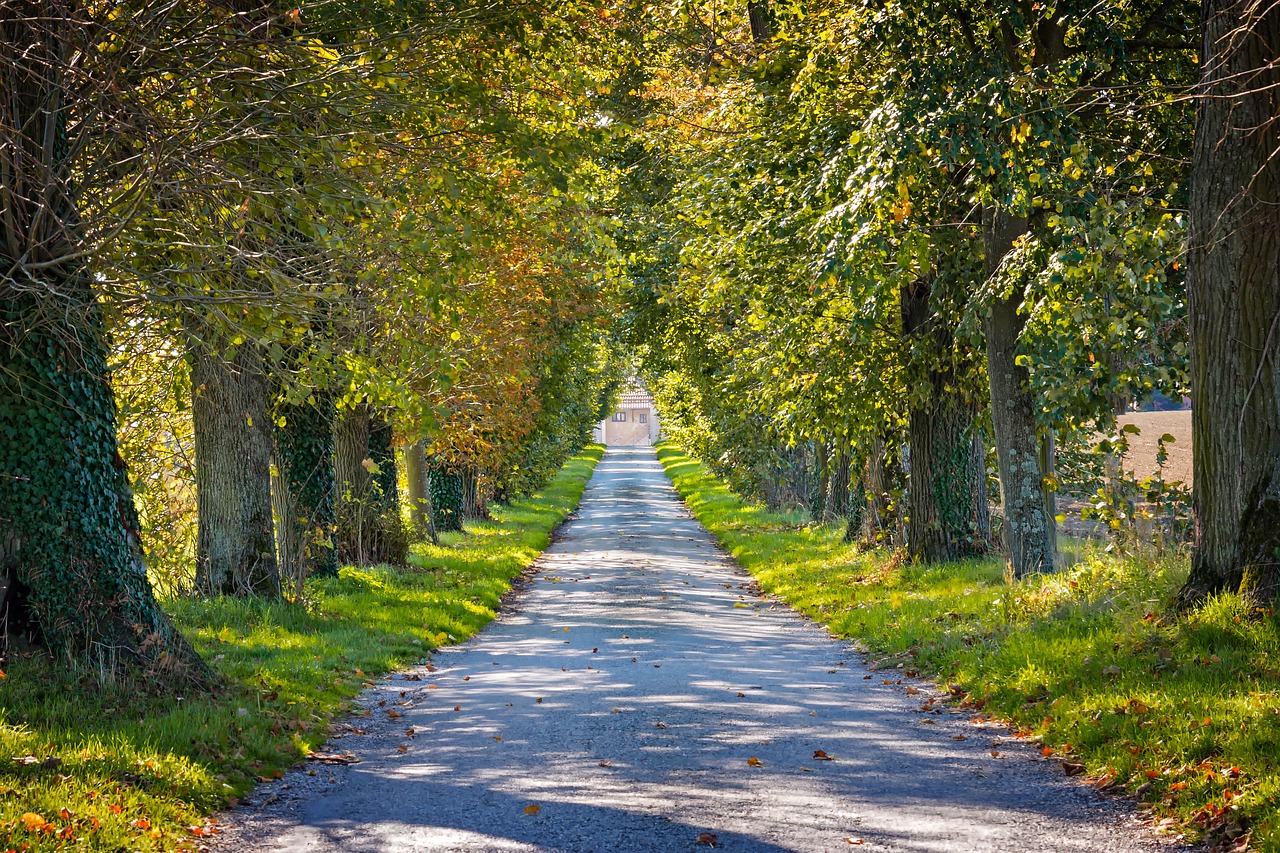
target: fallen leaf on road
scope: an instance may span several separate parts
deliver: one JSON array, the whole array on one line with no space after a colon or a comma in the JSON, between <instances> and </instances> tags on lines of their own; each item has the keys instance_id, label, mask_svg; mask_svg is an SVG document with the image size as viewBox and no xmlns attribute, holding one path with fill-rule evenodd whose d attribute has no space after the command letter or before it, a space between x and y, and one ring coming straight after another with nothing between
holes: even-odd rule
<instances>
[{"instance_id":1,"label":"fallen leaf on road","mask_svg":"<svg viewBox=\"0 0 1280 853\"><path fill-rule=\"evenodd\" d=\"M352 753L314 752L308 756L308 760L317 761L326 764L340 764L345 765L358 763L359 759Z\"/></svg>"},{"instance_id":2,"label":"fallen leaf on road","mask_svg":"<svg viewBox=\"0 0 1280 853\"><path fill-rule=\"evenodd\" d=\"M402 744L397 747L398 752L405 753L408 749L407 745Z\"/></svg>"},{"instance_id":3,"label":"fallen leaf on road","mask_svg":"<svg viewBox=\"0 0 1280 853\"><path fill-rule=\"evenodd\" d=\"M493 739L497 742L502 742L502 739L503 740L501 736L493 736Z\"/></svg>"},{"instance_id":4,"label":"fallen leaf on road","mask_svg":"<svg viewBox=\"0 0 1280 853\"><path fill-rule=\"evenodd\" d=\"M846 843L853 845L860 845L864 844L864 840L861 838L856 838L846 837L845 839Z\"/></svg>"},{"instance_id":5,"label":"fallen leaf on road","mask_svg":"<svg viewBox=\"0 0 1280 853\"><path fill-rule=\"evenodd\" d=\"M543 698L541 697L537 697L535 701L537 703L541 703L543 702Z\"/></svg>"},{"instance_id":6,"label":"fallen leaf on road","mask_svg":"<svg viewBox=\"0 0 1280 853\"><path fill-rule=\"evenodd\" d=\"M832 757L823 750L820 749L813 752L813 758L820 760L831 761L835 759Z\"/></svg>"},{"instance_id":7,"label":"fallen leaf on road","mask_svg":"<svg viewBox=\"0 0 1280 853\"><path fill-rule=\"evenodd\" d=\"M747 765L754 767L763 767L763 762L758 758L753 756L747 759Z\"/></svg>"},{"instance_id":8,"label":"fallen leaf on road","mask_svg":"<svg viewBox=\"0 0 1280 853\"><path fill-rule=\"evenodd\" d=\"M460 705L456 705L453 709L455 711L459 711L461 710Z\"/></svg>"},{"instance_id":9,"label":"fallen leaf on road","mask_svg":"<svg viewBox=\"0 0 1280 853\"><path fill-rule=\"evenodd\" d=\"M612 767L613 765L612 761L608 760L602 760L598 762L598 766L603 767Z\"/></svg>"},{"instance_id":10,"label":"fallen leaf on road","mask_svg":"<svg viewBox=\"0 0 1280 853\"><path fill-rule=\"evenodd\" d=\"M1084 765L1079 763L1067 761L1063 760L1062 765L1064 771L1067 776L1075 776L1084 773L1085 769Z\"/></svg>"},{"instance_id":11,"label":"fallen leaf on road","mask_svg":"<svg viewBox=\"0 0 1280 853\"><path fill-rule=\"evenodd\" d=\"M537 815L540 811L541 807L537 804L530 804L523 809L524 813L530 815Z\"/></svg>"},{"instance_id":12,"label":"fallen leaf on road","mask_svg":"<svg viewBox=\"0 0 1280 853\"><path fill-rule=\"evenodd\" d=\"M703 832L699 834L696 839L695 844L713 847L717 846L718 838L716 834Z\"/></svg>"},{"instance_id":13,"label":"fallen leaf on road","mask_svg":"<svg viewBox=\"0 0 1280 853\"><path fill-rule=\"evenodd\" d=\"M951 736L951 739L961 741L967 740L967 736L960 734Z\"/></svg>"},{"instance_id":14,"label":"fallen leaf on road","mask_svg":"<svg viewBox=\"0 0 1280 853\"><path fill-rule=\"evenodd\" d=\"M741 692L736 693L738 699L739 698L745 698L745 694Z\"/></svg>"}]
</instances>

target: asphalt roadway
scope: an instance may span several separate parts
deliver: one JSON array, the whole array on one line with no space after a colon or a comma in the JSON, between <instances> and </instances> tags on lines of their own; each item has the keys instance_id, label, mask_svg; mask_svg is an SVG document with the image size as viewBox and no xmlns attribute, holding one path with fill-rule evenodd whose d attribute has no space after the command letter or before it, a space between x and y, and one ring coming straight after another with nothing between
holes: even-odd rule
<instances>
[{"instance_id":1,"label":"asphalt roadway","mask_svg":"<svg viewBox=\"0 0 1280 853\"><path fill-rule=\"evenodd\" d=\"M328 749L360 759L349 766L314 765L256 791L251 803L228 814L217 849L231 851L402 853L413 851L923 851L1125 851L1172 848L1146 831L1129 802L1095 792L1000 726L947 707L932 684L906 679L895 669L871 670L856 649L757 590L682 505L649 447L611 448L597 468L580 507L499 618L469 642L437 653L431 666L396 674L366 692L360 701L372 714L346 724Z\"/></svg>"}]
</instances>

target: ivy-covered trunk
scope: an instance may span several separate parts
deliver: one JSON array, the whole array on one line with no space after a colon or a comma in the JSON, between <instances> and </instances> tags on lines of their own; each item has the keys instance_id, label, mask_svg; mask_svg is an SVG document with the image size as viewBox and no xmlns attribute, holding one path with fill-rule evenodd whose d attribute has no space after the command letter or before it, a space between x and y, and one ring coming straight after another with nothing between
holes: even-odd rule
<instances>
[{"instance_id":1,"label":"ivy-covered trunk","mask_svg":"<svg viewBox=\"0 0 1280 853\"><path fill-rule=\"evenodd\" d=\"M1275 63L1280 37L1280 6L1233 0L1205 0L1203 7L1202 95L1196 121L1189 217L1188 286L1191 354L1195 535L1191 574L1179 597L1185 606L1218 591L1239 589L1258 602L1272 602L1280 595L1280 166L1276 152L1280 150L1280 72Z\"/></svg>"},{"instance_id":2,"label":"ivy-covered trunk","mask_svg":"<svg viewBox=\"0 0 1280 853\"><path fill-rule=\"evenodd\" d=\"M432 515L437 531L462 531L462 478L453 467L442 464L431 465L429 487Z\"/></svg>"},{"instance_id":3,"label":"ivy-covered trunk","mask_svg":"<svg viewBox=\"0 0 1280 853\"><path fill-rule=\"evenodd\" d=\"M1010 296L993 298L984 324L991 403L991 415L998 461L1003 513L1003 538L1015 575L1020 576L1036 572L1051 572L1055 566L1052 537L1046 512L1033 393L1030 389L1028 369L1017 361L1017 346L1025 325L1025 319L1018 310L1022 297L1016 292ZM1027 232L1027 221L997 209L987 209L984 213L983 229L987 276L993 276L1017 239Z\"/></svg>"},{"instance_id":4,"label":"ivy-covered trunk","mask_svg":"<svg viewBox=\"0 0 1280 853\"><path fill-rule=\"evenodd\" d=\"M334 444L334 467L338 498L337 533L338 556L341 561L359 564L387 563L402 564L406 561L408 542L400 512L392 427L388 421L375 415L370 405L362 403L340 412L335 425Z\"/></svg>"},{"instance_id":5,"label":"ivy-covered trunk","mask_svg":"<svg viewBox=\"0 0 1280 853\"><path fill-rule=\"evenodd\" d=\"M252 341L227 349L221 335L206 326L192 328L190 351L197 507L197 541L196 588L206 595L279 597L281 589L275 547L271 494L272 425L268 405L268 382L259 350Z\"/></svg>"},{"instance_id":6,"label":"ivy-covered trunk","mask_svg":"<svg viewBox=\"0 0 1280 853\"><path fill-rule=\"evenodd\" d=\"M926 562L948 561L980 552L974 529L972 449L974 418L972 408L959 391L953 331L933 310L931 296L936 275L930 274L903 288L901 303L903 334L910 354L907 370L909 388L908 423L911 469L908 484L907 548L911 559Z\"/></svg>"},{"instance_id":7,"label":"ivy-covered trunk","mask_svg":"<svg viewBox=\"0 0 1280 853\"><path fill-rule=\"evenodd\" d=\"M177 677L210 678L209 669L171 625L153 597L138 537L138 520L124 465L117 448L115 403L108 376L101 308L86 269L72 257L76 227L63 76L72 51L65 38L78 24L70 20L70 5L4 0L0 4L0 168L0 203L5 225L0 231L0 494L0 583L8 633L23 632L53 651L96 660L99 665L136 664Z\"/></svg>"},{"instance_id":8,"label":"ivy-covered trunk","mask_svg":"<svg viewBox=\"0 0 1280 853\"><path fill-rule=\"evenodd\" d=\"M280 573L293 582L296 594L300 594L303 581L310 576L327 577L336 576L337 563L334 536L336 524L335 492L333 466L333 428L335 409L331 394L317 394L314 403L279 403L276 407L274 466L272 496L277 522L276 534Z\"/></svg>"}]
</instances>

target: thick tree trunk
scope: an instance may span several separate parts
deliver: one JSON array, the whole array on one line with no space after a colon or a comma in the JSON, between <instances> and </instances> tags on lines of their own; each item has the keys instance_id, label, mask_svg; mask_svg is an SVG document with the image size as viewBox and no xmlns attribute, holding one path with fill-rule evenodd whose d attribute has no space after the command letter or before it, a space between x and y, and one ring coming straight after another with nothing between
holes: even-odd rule
<instances>
[{"instance_id":1,"label":"thick tree trunk","mask_svg":"<svg viewBox=\"0 0 1280 853\"><path fill-rule=\"evenodd\" d=\"M971 456L974 425L973 411L956 390L958 383L953 359L954 333L931 309L933 274L904 287L901 302L903 333L912 355L907 366L910 388L908 420L911 468L908 484L907 546L910 559L925 562L947 561L977 553L972 521L974 515Z\"/></svg>"},{"instance_id":2,"label":"thick tree trunk","mask_svg":"<svg viewBox=\"0 0 1280 853\"><path fill-rule=\"evenodd\" d=\"M420 540L430 535L429 524L430 516L428 476L424 446L421 440L407 444L405 451L405 461L407 492L410 516L410 532L415 539Z\"/></svg>"},{"instance_id":3,"label":"thick tree trunk","mask_svg":"<svg viewBox=\"0 0 1280 853\"><path fill-rule=\"evenodd\" d=\"M334 431L334 470L337 505L337 531L336 542L339 560L344 563L367 564L367 528L372 523L370 494L372 490L372 479L367 465L369 458L370 411L366 404L358 404L352 408L340 410L336 417Z\"/></svg>"},{"instance_id":4,"label":"thick tree trunk","mask_svg":"<svg viewBox=\"0 0 1280 853\"><path fill-rule=\"evenodd\" d=\"M281 591L275 549L271 495L272 426L268 406L268 383L259 351L250 341L236 347L229 360L213 343L217 335L206 328L197 331L204 341L193 336L190 348L198 528L197 541L196 587L205 595L223 595L277 597Z\"/></svg>"},{"instance_id":5,"label":"thick tree trunk","mask_svg":"<svg viewBox=\"0 0 1280 853\"><path fill-rule=\"evenodd\" d=\"M866 506L864 530L865 544L870 548L882 543L889 520L888 504L889 480L885 442L880 438L875 438L867 458L865 475L866 489Z\"/></svg>"},{"instance_id":6,"label":"thick tree trunk","mask_svg":"<svg viewBox=\"0 0 1280 853\"><path fill-rule=\"evenodd\" d=\"M1038 432L1028 370L1016 361L1018 343L1026 320L1017 310L1022 298L1016 293L1012 297L994 297L984 325L991 399L991 409L1004 515L1003 538L1015 575L1053 571L1054 557L1048 519L1045 513L1043 474L1040 469ZM1016 239L1027 231L1027 222L999 210L984 210L984 245L988 278L995 273Z\"/></svg>"},{"instance_id":7,"label":"thick tree trunk","mask_svg":"<svg viewBox=\"0 0 1280 853\"><path fill-rule=\"evenodd\" d=\"M66 36L80 28L65 7L45 3L0 0L0 199L4 227L0 228L0 582L3 638L21 632L53 651L92 660L101 667L135 663L168 678L209 681L213 674L170 624L153 597L138 537L138 521L124 465L117 451L116 412L108 375L102 319L92 280L77 261L65 260L73 249L76 225L63 77L71 51Z\"/></svg>"},{"instance_id":8,"label":"thick tree trunk","mask_svg":"<svg viewBox=\"0 0 1280 853\"><path fill-rule=\"evenodd\" d=\"M462 478L454 469L444 465L433 465L430 469L429 490L433 521L438 531L462 531Z\"/></svg>"},{"instance_id":9,"label":"thick tree trunk","mask_svg":"<svg viewBox=\"0 0 1280 853\"><path fill-rule=\"evenodd\" d=\"M1198 106L1189 216L1188 286L1191 351L1195 534L1191 574L1179 597L1188 606L1217 591L1240 589L1258 601L1274 601L1280 592L1280 407L1280 129L1276 118L1280 113L1280 5L1239 0L1203 0L1202 98Z\"/></svg>"},{"instance_id":10,"label":"thick tree trunk","mask_svg":"<svg viewBox=\"0 0 1280 853\"><path fill-rule=\"evenodd\" d=\"M987 492L988 472L985 446L981 430L974 428L970 453L970 481L973 490L972 501L973 511L972 524L975 535L976 545L984 553L989 551L992 538L990 504Z\"/></svg>"},{"instance_id":11,"label":"thick tree trunk","mask_svg":"<svg viewBox=\"0 0 1280 853\"><path fill-rule=\"evenodd\" d=\"M335 411L332 397L318 394L315 403L277 404L276 415L284 424L275 426L275 473L272 479L272 496L277 522L277 549L281 574L291 582L297 595L301 595L303 582L308 576L329 577L336 575L336 553L334 545L336 514L333 463L333 428Z\"/></svg>"}]
</instances>

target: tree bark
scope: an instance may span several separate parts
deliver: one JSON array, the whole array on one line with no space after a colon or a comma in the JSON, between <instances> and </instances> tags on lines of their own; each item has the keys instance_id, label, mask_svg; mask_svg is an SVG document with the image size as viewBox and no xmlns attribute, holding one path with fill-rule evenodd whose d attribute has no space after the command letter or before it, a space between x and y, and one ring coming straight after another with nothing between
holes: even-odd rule
<instances>
[{"instance_id":1,"label":"tree bark","mask_svg":"<svg viewBox=\"0 0 1280 853\"><path fill-rule=\"evenodd\" d=\"M272 427L268 407L268 382L260 353L253 342L246 342L227 352L216 342L220 336L205 326L192 333L190 348L197 507L197 541L196 588L206 595L279 597L281 589L275 550L271 494Z\"/></svg>"},{"instance_id":2,"label":"tree bark","mask_svg":"<svg viewBox=\"0 0 1280 853\"><path fill-rule=\"evenodd\" d=\"M1275 601L1280 591L1280 355L1280 135L1280 72L1275 63L1280 50L1280 6L1235 0L1204 0L1201 95L1196 123L1189 217L1188 295L1191 353L1195 536L1191 573L1178 599L1186 607L1219 590L1240 590L1259 602Z\"/></svg>"},{"instance_id":3,"label":"tree bark","mask_svg":"<svg viewBox=\"0 0 1280 853\"><path fill-rule=\"evenodd\" d=\"M972 466L971 461L974 418L971 406L959 395L956 366L953 360L954 333L932 310L931 297L935 275L931 273L905 286L901 297L902 331L909 354L907 367L909 393L908 434L911 468L908 484L907 548L910 559L923 562L942 562L978 553L980 549L974 547Z\"/></svg>"},{"instance_id":4,"label":"tree bark","mask_svg":"<svg viewBox=\"0 0 1280 853\"><path fill-rule=\"evenodd\" d=\"M747 7L748 14L753 40L757 44L767 41L772 37L772 26L768 4L765 0L749 0Z\"/></svg>"},{"instance_id":5,"label":"tree bark","mask_svg":"<svg viewBox=\"0 0 1280 853\"><path fill-rule=\"evenodd\" d=\"M66 132L68 109L63 75L72 51L67 37L83 25L71 19L72 5L4 0L0 4L0 200L0 464L0 586L4 591L4 636L18 626L51 651L94 661L99 667L134 664L172 680L209 682L214 676L168 620L153 597L138 537L138 520L124 464L117 451L117 415L107 369L107 351L100 306L89 275L71 256L78 226Z\"/></svg>"},{"instance_id":6,"label":"tree bark","mask_svg":"<svg viewBox=\"0 0 1280 853\"><path fill-rule=\"evenodd\" d=\"M1032 572L1051 572L1054 566L1054 556L1045 508L1035 407L1027 369L1016 361L1018 343L1025 325L1025 319L1017 310L1022 297L1016 293L1010 297L994 297L984 324L992 416L1004 515L1003 538L1015 575L1020 577ZM987 277L994 275L1016 239L1027 232L1027 221L995 208L984 211L983 230Z\"/></svg>"},{"instance_id":7,"label":"tree bark","mask_svg":"<svg viewBox=\"0 0 1280 853\"><path fill-rule=\"evenodd\" d=\"M405 451L405 461L407 493L410 515L410 531L415 539L420 540L429 536L429 528L430 512L425 451L423 443L420 439L407 445Z\"/></svg>"}]
</instances>

